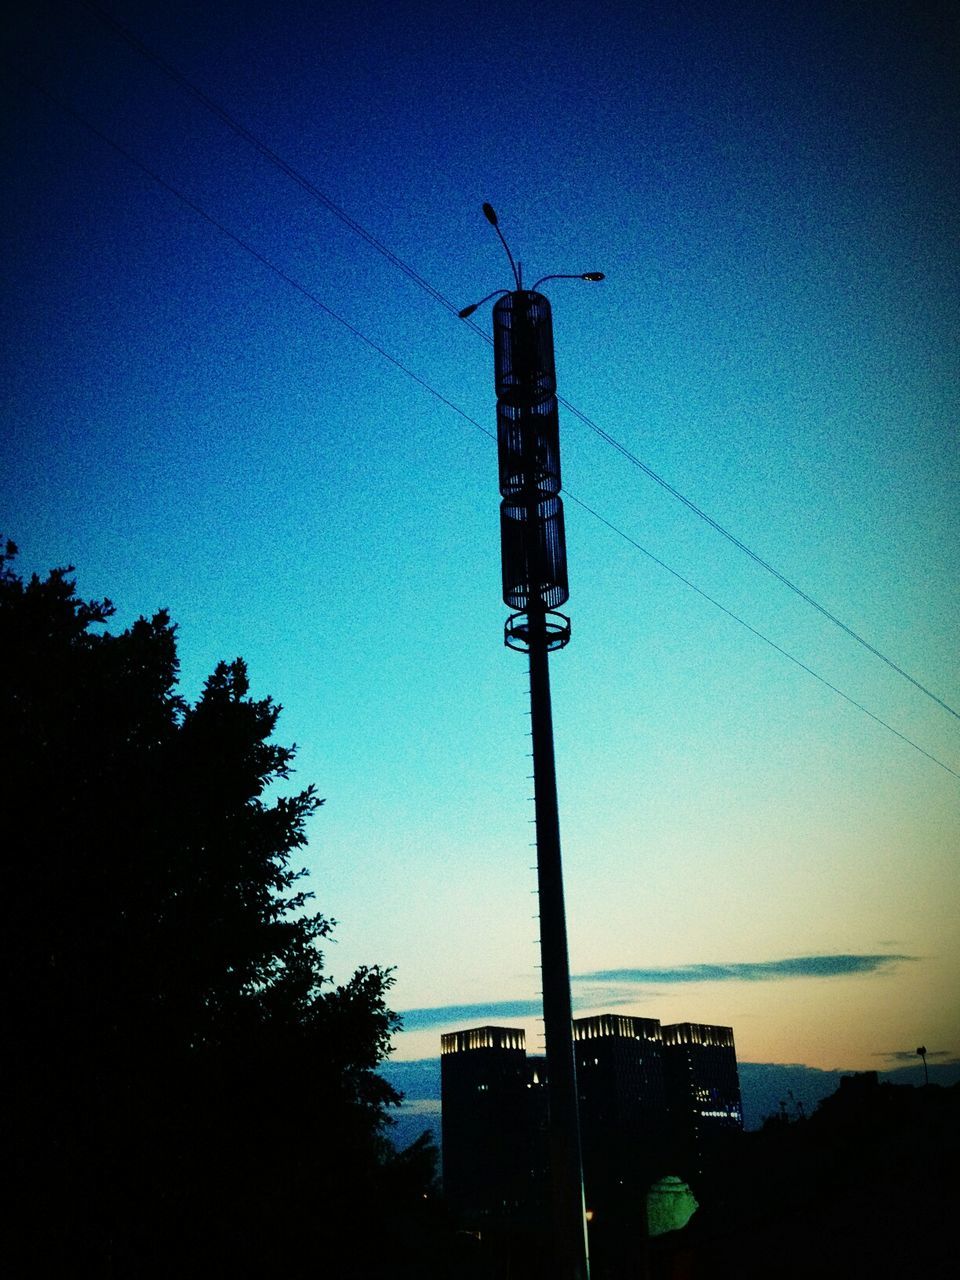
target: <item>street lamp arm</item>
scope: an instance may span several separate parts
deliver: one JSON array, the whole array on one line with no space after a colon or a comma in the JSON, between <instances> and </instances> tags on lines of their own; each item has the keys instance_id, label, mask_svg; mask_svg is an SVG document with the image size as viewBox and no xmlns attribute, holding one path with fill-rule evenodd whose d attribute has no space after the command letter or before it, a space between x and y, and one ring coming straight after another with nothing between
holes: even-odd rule
<instances>
[{"instance_id":1,"label":"street lamp arm","mask_svg":"<svg viewBox=\"0 0 960 1280\"><path fill-rule=\"evenodd\" d=\"M549 280L560 279L572 279L596 282L605 279L604 272L592 271L583 273L569 273L549 274L540 278L532 287L532 291L535 291L539 285Z\"/></svg>"},{"instance_id":2,"label":"street lamp arm","mask_svg":"<svg viewBox=\"0 0 960 1280\"><path fill-rule=\"evenodd\" d=\"M484 202L482 207L484 215L489 223L493 226L507 254L515 279L517 290L522 289L522 274L514 260L513 256L500 228L496 212L488 202Z\"/></svg>"},{"instance_id":3,"label":"street lamp arm","mask_svg":"<svg viewBox=\"0 0 960 1280\"><path fill-rule=\"evenodd\" d=\"M509 293L509 290L501 289L492 291L477 303L461 309L458 313L459 318L465 319L472 315L476 310L491 298L500 295Z\"/></svg>"}]
</instances>

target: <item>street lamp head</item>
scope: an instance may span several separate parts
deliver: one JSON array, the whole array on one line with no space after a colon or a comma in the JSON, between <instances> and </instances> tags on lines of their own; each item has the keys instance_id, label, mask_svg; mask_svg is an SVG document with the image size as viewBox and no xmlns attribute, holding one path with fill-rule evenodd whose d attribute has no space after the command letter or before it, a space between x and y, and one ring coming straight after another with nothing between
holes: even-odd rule
<instances>
[{"instance_id":1,"label":"street lamp head","mask_svg":"<svg viewBox=\"0 0 960 1280\"><path fill-rule=\"evenodd\" d=\"M468 306L460 310L458 313L459 318L465 319L472 315L475 311L492 297L510 292L506 288L492 291L477 303Z\"/></svg>"},{"instance_id":2,"label":"street lamp head","mask_svg":"<svg viewBox=\"0 0 960 1280\"><path fill-rule=\"evenodd\" d=\"M515 279L517 291L522 289L522 274L499 227L498 217L494 209L487 201L482 204L482 210L486 219L495 230L506 252Z\"/></svg>"},{"instance_id":3,"label":"street lamp head","mask_svg":"<svg viewBox=\"0 0 960 1280\"><path fill-rule=\"evenodd\" d=\"M586 281L590 281L597 282L605 279L605 275L603 272L594 271L588 272L582 274L581 278Z\"/></svg>"}]
</instances>

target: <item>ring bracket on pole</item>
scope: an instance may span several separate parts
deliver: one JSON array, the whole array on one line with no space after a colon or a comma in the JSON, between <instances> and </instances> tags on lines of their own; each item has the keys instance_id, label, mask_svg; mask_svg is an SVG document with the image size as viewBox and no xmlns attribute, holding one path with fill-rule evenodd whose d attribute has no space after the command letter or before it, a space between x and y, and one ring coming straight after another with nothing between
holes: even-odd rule
<instances>
[{"instance_id":1,"label":"ring bracket on pole","mask_svg":"<svg viewBox=\"0 0 960 1280\"><path fill-rule=\"evenodd\" d=\"M570 620L567 616L555 611L546 611L544 615L544 627L546 639L546 650L551 651L565 647L571 637L571 627ZM523 652L529 652L530 623L527 613L514 613L506 621L504 631L504 645L512 649Z\"/></svg>"}]
</instances>

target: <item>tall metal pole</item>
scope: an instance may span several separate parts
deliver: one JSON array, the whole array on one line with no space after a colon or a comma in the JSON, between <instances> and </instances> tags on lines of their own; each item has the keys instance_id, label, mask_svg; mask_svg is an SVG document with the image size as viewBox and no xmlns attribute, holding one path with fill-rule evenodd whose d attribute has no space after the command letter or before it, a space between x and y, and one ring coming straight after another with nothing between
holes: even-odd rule
<instances>
[{"instance_id":1,"label":"tall metal pole","mask_svg":"<svg viewBox=\"0 0 960 1280\"><path fill-rule=\"evenodd\" d=\"M575 1280L587 1280L589 1273L570 986L554 750L547 636L544 609L531 607L528 612L531 724L533 751L544 1019L548 1078L550 1159L554 1237L559 1275Z\"/></svg>"},{"instance_id":2,"label":"tall metal pole","mask_svg":"<svg viewBox=\"0 0 960 1280\"><path fill-rule=\"evenodd\" d=\"M497 290L482 301L500 295L494 307L494 347L496 372L503 599L515 612L505 624L505 644L529 654L530 688L544 1020L546 1045L554 1270L555 1280L590 1280L582 1166L549 675L549 650L563 647L570 638L569 620L555 610L569 598L561 486L558 414L550 303L537 289L527 290L490 204L483 205L484 213L502 241L512 268L516 290ZM604 279L599 271L573 276L544 276L537 284L549 279ZM459 312L466 319L480 304L474 304Z\"/></svg>"}]
</instances>

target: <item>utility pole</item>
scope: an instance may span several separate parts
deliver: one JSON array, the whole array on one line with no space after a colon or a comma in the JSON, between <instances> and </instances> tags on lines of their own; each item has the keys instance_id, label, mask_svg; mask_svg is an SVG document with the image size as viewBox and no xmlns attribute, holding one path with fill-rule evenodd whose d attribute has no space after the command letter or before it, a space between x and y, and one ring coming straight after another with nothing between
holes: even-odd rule
<instances>
[{"instance_id":1,"label":"utility pole","mask_svg":"<svg viewBox=\"0 0 960 1280\"><path fill-rule=\"evenodd\" d=\"M515 290L497 290L482 301L500 295L493 309L497 411L503 600L514 611L505 624L505 645L529 654L531 727L533 755L544 1019L548 1083L550 1162L555 1270L558 1280L590 1280L581 1152L549 674L549 652L564 647L570 640L570 619L556 611L569 596L561 487L558 412L550 303L536 288L547 279L603 280L600 272L544 276L528 291L522 287L522 268L515 263L490 204L482 210L500 238L513 270ZM459 312L466 319L481 302Z\"/></svg>"}]
</instances>

